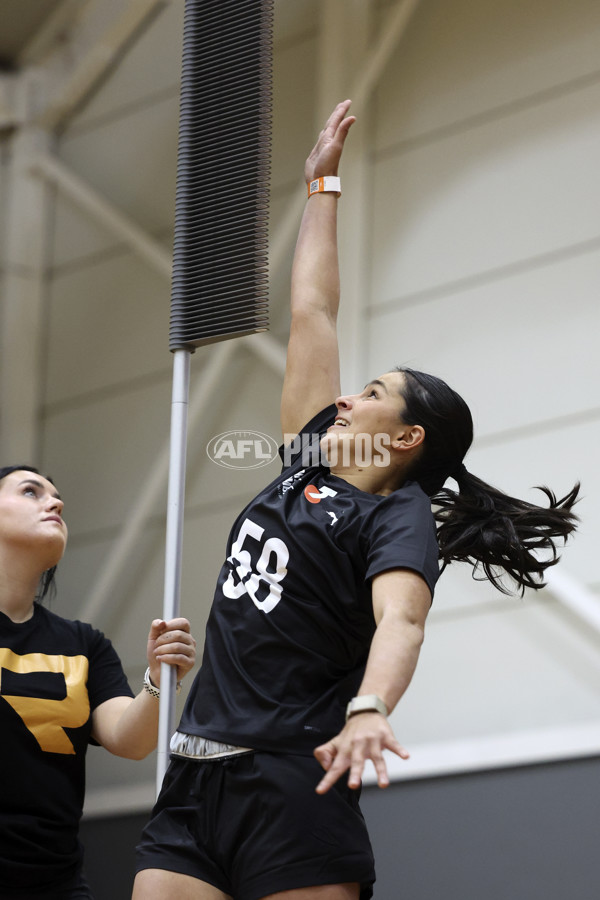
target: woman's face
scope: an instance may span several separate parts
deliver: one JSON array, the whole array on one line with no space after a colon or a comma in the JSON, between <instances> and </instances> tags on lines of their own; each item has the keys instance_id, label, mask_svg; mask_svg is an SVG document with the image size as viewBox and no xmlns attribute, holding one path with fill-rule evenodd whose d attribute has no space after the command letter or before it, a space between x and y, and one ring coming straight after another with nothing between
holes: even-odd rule
<instances>
[{"instance_id":1,"label":"woman's face","mask_svg":"<svg viewBox=\"0 0 600 900\"><path fill-rule=\"evenodd\" d=\"M43 558L42 563L46 569L56 564L63 555L67 540L67 527L62 518L63 502L52 483L39 474L23 470L16 470L0 481L0 542L16 547L22 545L31 549L38 547Z\"/></svg>"},{"instance_id":2,"label":"woman's face","mask_svg":"<svg viewBox=\"0 0 600 900\"><path fill-rule=\"evenodd\" d=\"M337 413L334 424L330 426L321 444L329 451L337 444L349 446L355 443L357 435L367 435L373 442L374 452L380 446L389 446L402 435L405 427L402 421L402 414L405 404L400 392L404 384L404 376L398 372L391 372L383 375L369 383L361 393L339 397L336 401ZM379 435L379 441L374 439Z\"/></svg>"}]
</instances>

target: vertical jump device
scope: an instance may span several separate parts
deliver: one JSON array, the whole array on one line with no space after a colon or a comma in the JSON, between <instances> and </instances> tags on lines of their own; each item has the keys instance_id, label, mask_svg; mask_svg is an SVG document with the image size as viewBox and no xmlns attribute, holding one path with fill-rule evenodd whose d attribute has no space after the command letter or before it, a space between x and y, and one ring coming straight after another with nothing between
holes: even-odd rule
<instances>
[{"instance_id":1,"label":"vertical jump device","mask_svg":"<svg viewBox=\"0 0 600 900\"><path fill-rule=\"evenodd\" d=\"M166 621L179 615L190 363L191 354L200 346L268 329L268 223L272 94L272 41L274 0L185 0L185 9L170 326L170 349L174 354L163 617ZM175 695L175 671L170 665L162 664L157 775L157 791L161 786L168 762L170 736L174 729Z\"/></svg>"}]
</instances>

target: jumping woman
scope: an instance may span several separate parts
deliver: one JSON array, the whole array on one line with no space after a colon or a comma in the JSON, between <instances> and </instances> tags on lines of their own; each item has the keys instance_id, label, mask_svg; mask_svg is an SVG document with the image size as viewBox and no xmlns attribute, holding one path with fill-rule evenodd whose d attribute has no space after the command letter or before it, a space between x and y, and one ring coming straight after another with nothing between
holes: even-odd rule
<instances>
[{"instance_id":1,"label":"jumping woman","mask_svg":"<svg viewBox=\"0 0 600 900\"><path fill-rule=\"evenodd\" d=\"M547 490L548 506L540 507L503 495L468 472L463 461L472 440L472 418L464 401L441 380L406 368L380 374L355 395L340 396L336 322L339 293L336 228L338 164L353 119L347 101L337 105L306 162L305 175L310 191L300 230L292 272L292 319L281 408L284 470L240 514L232 528L207 627L203 661L171 745L172 759L156 806L139 845L134 900L354 900L371 898L375 878L371 848L357 800L365 761L373 760L380 788L389 784L383 750L407 757L386 718L406 691L415 669L440 566L460 559L476 565L502 590L501 571L519 587L541 587L544 568L556 561L555 539L565 539L573 529L576 488L559 501Z\"/></svg>"}]
</instances>

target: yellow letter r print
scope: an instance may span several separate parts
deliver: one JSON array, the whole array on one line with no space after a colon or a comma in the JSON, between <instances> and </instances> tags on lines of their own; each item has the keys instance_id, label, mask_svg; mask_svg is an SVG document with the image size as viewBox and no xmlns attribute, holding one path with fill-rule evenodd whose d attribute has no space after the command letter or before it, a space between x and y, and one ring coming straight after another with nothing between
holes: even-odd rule
<instances>
[{"instance_id":1,"label":"yellow letter r print","mask_svg":"<svg viewBox=\"0 0 600 900\"><path fill-rule=\"evenodd\" d=\"M18 714L27 728L35 737L42 750L56 753L75 754L74 746L64 730L65 726L75 728L84 725L88 719L90 710L86 684L89 660L84 656L68 656L33 653L20 656L5 648L0 648L0 695ZM66 698L57 700L41 697L6 694L2 688L2 669L21 674L34 673L63 673L66 686Z\"/></svg>"}]
</instances>

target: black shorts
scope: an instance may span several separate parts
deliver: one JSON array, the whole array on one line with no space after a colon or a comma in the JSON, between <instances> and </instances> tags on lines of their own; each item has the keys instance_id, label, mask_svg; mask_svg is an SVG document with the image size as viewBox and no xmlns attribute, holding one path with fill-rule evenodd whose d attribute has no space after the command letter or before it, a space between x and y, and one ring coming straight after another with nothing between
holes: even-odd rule
<instances>
[{"instance_id":1,"label":"black shorts","mask_svg":"<svg viewBox=\"0 0 600 900\"><path fill-rule=\"evenodd\" d=\"M358 882L361 886L360 900L370 900L375 877L372 852L364 820L358 804L358 793L348 788L343 777L326 795L316 795L315 788L324 773L313 757L256 752L249 752L238 756L204 761L172 759L157 803L137 849L136 870L155 868L182 873L210 883L236 900L256 900L276 892L318 885Z\"/></svg>"}]
</instances>

